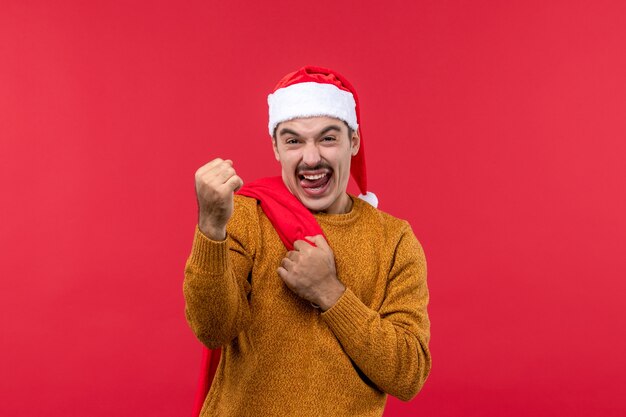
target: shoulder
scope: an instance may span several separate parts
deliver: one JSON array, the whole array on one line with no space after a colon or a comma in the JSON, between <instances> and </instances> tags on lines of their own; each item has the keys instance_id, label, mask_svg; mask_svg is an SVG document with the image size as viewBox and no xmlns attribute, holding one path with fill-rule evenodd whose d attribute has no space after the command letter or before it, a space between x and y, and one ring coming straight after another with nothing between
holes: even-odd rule
<instances>
[{"instance_id":1,"label":"shoulder","mask_svg":"<svg viewBox=\"0 0 626 417\"><path fill-rule=\"evenodd\" d=\"M408 221L397 217L389 213L374 207L368 203L356 198L354 198L356 207L360 210L363 221L371 226L372 230L377 234L379 239L383 238L387 243L395 247L402 245L408 245L423 258L424 254L423 247L414 233L413 229Z\"/></svg>"},{"instance_id":2,"label":"shoulder","mask_svg":"<svg viewBox=\"0 0 626 417\"><path fill-rule=\"evenodd\" d=\"M235 194L234 199L233 216L231 217L231 221L248 225L252 223L257 225L259 221L259 212L261 211L259 202L254 198L241 195Z\"/></svg>"},{"instance_id":3,"label":"shoulder","mask_svg":"<svg viewBox=\"0 0 626 417\"><path fill-rule=\"evenodd\" d=\"M396 217L389 213L374 207L368 203L358 198L354 198L355 207L360 213L363 221L369 223L373 223L377 226L382 228L389 233L398 234L406 233L407 231L412 233L411 225L407 221Z\"/></svg>"},{"instance_id":4,"label":"shoulder","mask_svg":"<svg viewBox=\"0 0 626 417\"><path fill-rule=\"evenodd\" d=\"M238 240L247 242L253 245L257 239L259 224L259 207L256 199L236 194L234 196L233 213L227 225L227 231L232 238Z\"/></svg>"},{"instance_id":5,"label":"shoulder","mask_svg":"<svg viewBox=\"0 0 626 417\"><path fill-rule=\"evenodd\" d=\"M254 198L238 194L234 194L234 207L235 211L239 211L246 212L249 214L257 210L258 201Z\"/></svg>"}]
</instances>

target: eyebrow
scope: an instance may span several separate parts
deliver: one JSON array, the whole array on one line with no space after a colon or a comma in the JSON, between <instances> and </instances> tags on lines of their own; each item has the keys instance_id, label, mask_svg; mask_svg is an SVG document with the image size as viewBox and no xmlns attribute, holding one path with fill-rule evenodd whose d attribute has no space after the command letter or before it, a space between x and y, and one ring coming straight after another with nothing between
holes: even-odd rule
<instances>
[{"instance_id":1,"label":"eyebrow","mask_svg":"<svg viewBox=\"0 0 626 417\"><path fill-rule=\"evenodd\" d=\"M332 130L335 130L339 132L341 131L341 128L337 125L330 125L322 129L318 134L318 136L321 136L327 133ZM300 136L300 134L288 128L282 128L279 132L278 136L281 136L285 134L291 134L296 136Z\"/></svg>"}]
</instances>

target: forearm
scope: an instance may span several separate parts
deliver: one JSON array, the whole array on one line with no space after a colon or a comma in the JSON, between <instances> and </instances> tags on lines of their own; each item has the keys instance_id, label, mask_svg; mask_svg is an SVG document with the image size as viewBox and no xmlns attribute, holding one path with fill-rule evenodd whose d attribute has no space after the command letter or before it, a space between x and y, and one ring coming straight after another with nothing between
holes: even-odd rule
<instances>
[{"instance_id":1,"label":"forearm","mask_svg":"<svg viewBox=\"0 0 626 417\"><path fill-rule=\"evenodd\" d=\"M244 273L237 266L237 262L228 257L236 256L229 253L227 241L217 242L209 239L196 229L192 252L186 263L183 290L185 301L185 311L187 320L195 335L209 348L219 347L227 343L235 337L248 325L250 318L245 277L240 276Z\"/></svg>"},{"instance_id":2,"label":"forearm","mask_svg":"<svg viewBox=\"0 0 626 417\"><path fill-rule=\"evenodd\" d=\"M405 401L415 396L423 385L430 371L431 359L428 347L429 331L427 320L417 332L391 320L382 318L379 313L364 305L350 289L346 289L345 293L332 308L321 315L342 345L348 355L365 375L383 391Z\"/></svg>"}]
</instances>

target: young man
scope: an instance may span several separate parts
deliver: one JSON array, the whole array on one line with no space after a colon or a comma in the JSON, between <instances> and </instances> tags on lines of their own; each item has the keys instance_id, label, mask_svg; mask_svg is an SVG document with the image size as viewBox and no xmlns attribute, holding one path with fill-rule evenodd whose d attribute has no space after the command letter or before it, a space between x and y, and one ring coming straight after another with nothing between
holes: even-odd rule
<instances>
[{"instance_id":1,"label":"young man","mask_svg":"<svg viewBox=\"0 0 626 417\"><path fill-rule=\"evenodd\" d=\"M283 78L269 97L269 130L282 173L280 178L262 180L243 186L230 160L215 159L196 171L199 218L191 254L185 268L184 290L187 322L201 342L210 349L222 347L222 355L209 393L204 400L200 416L382 416L387 393L408 401L420 391L430 371L428 296L425 255L409 224L375 208L366 184L363 141L359 126L358 97L347 80L332 70L316 67L305 67ZM347 194L350 172L370 203Z\"/></svg>"}]
</instances>

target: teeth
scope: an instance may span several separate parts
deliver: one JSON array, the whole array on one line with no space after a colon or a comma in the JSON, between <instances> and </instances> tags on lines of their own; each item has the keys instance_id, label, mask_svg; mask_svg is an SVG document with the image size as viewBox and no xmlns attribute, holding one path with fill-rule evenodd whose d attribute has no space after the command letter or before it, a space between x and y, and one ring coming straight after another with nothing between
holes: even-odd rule
<instances>
[{"instance_id":1,"label":"teeth","mask_svg":"<svg viewBox=\"0 0 626 417\"><path fill-rule=\"evenodd\" d=\"M308 180L315 180L323 178L327 174L319 174L317 175L303 175L304 178Z\"/></svg>"}]
</instances>

